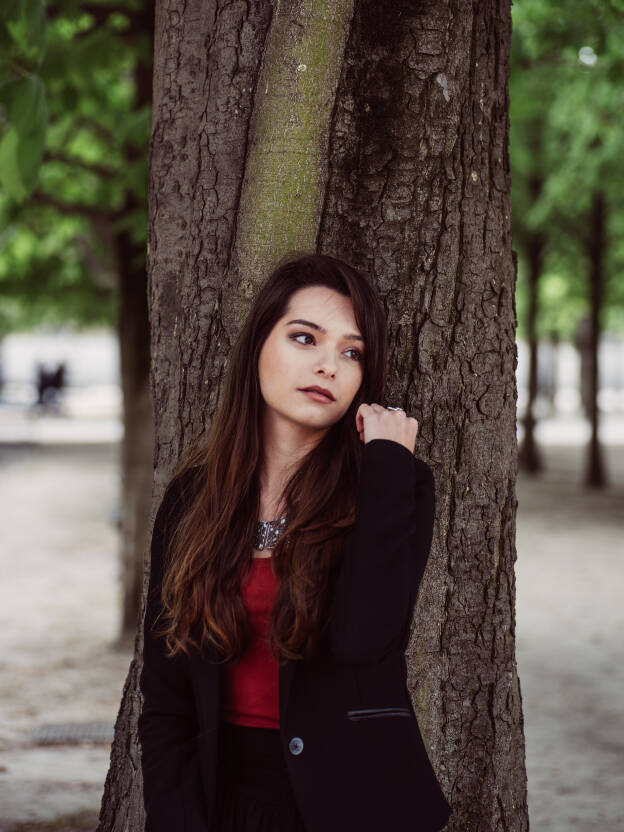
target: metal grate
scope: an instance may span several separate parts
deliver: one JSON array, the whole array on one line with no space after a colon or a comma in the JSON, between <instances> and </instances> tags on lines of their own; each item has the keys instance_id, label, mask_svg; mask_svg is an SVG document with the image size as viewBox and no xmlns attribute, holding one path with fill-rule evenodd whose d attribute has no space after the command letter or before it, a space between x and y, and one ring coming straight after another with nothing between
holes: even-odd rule
<instances>
[{"instance_id":1,"label":"metal grate","mask_svg":"<svg viewBox=\"0 0 624 832\"><path fill-rule=\"evenodd\" d=\"M36 744L42 745L55 743L76 744L84 742L93 742L112 743L115 729L109 723L101 722L69 722L67 723L45 724L35 729L33 739Z\"/></svg>"}]
</instances>

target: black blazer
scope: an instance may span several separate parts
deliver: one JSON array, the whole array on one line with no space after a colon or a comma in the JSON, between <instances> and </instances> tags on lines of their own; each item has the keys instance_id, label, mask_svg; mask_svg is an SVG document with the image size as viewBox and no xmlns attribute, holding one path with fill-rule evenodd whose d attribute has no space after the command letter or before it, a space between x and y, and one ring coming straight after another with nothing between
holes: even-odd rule
<instances>
[{"instance_id":1,"label":"black blazer","mask_svg":"<svg viewBox=\"0 0 624 832\"><path fill-rule=\"evenodd\" d=\"M343 554L332 601L332 621L323 647L312 660L290 661L279 669L280 736L294 794L308 832L370 832L412 830L436 832L446 825L452 811L438 782L425 749L408 690L405 657L414 605L431 546L435 504L433 475L428 465L395 440L375 439L365 443L357 495L355 525L345 537ZM159 590L170 524L183 500L180 481L175 479L166 491L155 520L151 549L151 570L144 626L144 647L140 686L144 701L137 726L142 750L143 792L147 832L215 832L213 822L218 735L220 666L207 653L164 657L163 640L150 631L160 607Z\"/></svg>"}]
</instances>

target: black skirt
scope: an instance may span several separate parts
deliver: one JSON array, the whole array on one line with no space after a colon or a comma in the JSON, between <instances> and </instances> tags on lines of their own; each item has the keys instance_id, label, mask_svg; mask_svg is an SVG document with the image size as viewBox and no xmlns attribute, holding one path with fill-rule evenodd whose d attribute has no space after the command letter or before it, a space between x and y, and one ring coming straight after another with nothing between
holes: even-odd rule
<instances>
[{"instance_id":1,"label":"black skirt","mask_svg":"<svg viewBox=\"0 0 624 832\"><path fill-rule=\"evenodd\" d=\"M278 729L244 726L222 720L220 724L218 753L217 782L216 832L307 832L297 807L288 775Z\"/></svg>"}]
</instances>

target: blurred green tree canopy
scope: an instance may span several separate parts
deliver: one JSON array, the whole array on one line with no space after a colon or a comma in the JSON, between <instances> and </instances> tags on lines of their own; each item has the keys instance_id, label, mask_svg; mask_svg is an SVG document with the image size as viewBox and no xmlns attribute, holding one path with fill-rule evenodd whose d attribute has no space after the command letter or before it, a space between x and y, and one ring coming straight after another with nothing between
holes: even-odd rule
<instances>
[{"instance_id":1,"label":"blurred green tree canopy","mask_svg":"<svg viewBox=\"0 0 624 832\"><path fill-rule=\"evenodd\" d=\"M117 277L114 235L124 224L139 244L146 240L147 155L151 116L149 106L136 106L135 64L153 48L144 26L145 4L130 0L96 3L64 0L4 0L0 14L0 333L44 322L114 323ZM624 144L624 0L565 0L556 4L542 0L520 0L514 4L510 92L512 191L512 226L519 263L517 303L520 337L524 335L526 300L526 240L539 230L545 241L544 271L540 281L538 333L570 338L588 307L588 212L592 196L599 188L607 203L608 244L605 251L606 291L604 307L604 329L624 331L624 282L616 279L624 264L624 229L622 148ZM128 209L129 193L141 207Z\"/></svg>"},{"instance_id":2,"label":"blurred green tree canopy","mask_svg":"<svg viewBox=\"0 0 624 832\"><path fill-rule=\"evenodd\" d=\"M555 332L562 338L572 338L579 319L587 314L589 302L588 221L592 197L599 189L605 197L607 208L607 246L604 252L605 286L603 329L624 332L624 284L618 278L624 264L624 169L621 156L624 143L624 10L624 0L566 0L556 4L539 0L521 0L512 6L513 30L510 88L510 143L512 178L512 227L515 247L519 255L517 303L520 337L524 334L523 324L526 319L526 248L529 235L539 231L545 240L544 267L539 286L539 311L537 330L542 337Z\"/></svg>"},{"instance_id":3,"label":"blurred green tree canopy","mask_svg":"<svg viewBox=\"0 0 624 832\"><path fill-rule=\"evenodd\" d=\"M115 324L118 268L114 237L124 227L138 244L145 243L147 222L147 155L151 114L149 106L137 106L134 68L140 58L151 60L152 41L146 30L144 4L119 0L112 3L82 3L77 0L53 0L45 6L41 0L5 0L0 12L0 294L0 334L40 323Z\"/></svg>"}]
</instances>

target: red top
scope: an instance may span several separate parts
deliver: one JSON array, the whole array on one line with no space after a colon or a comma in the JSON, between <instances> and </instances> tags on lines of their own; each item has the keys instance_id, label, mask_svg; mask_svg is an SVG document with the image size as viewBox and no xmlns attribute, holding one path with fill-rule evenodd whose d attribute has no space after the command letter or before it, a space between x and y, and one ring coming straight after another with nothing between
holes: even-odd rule
<instances>
[{"instance_id":1,"label":"red top","mask_svg":"<svg viewBox=\"0 0 624 832\"><path fill-rule=\"evenodd\" d=\"M253 557L249 577L242 585L242 598L248 614L251 630L250 642L243 656L237 661L224 663L221 667L221 717L228 721L247 726L279 728L278 663L271 653L268 641L271 615L278 588L278 580L272 569L272 557Z\"/></svg>"}]
</instances>

